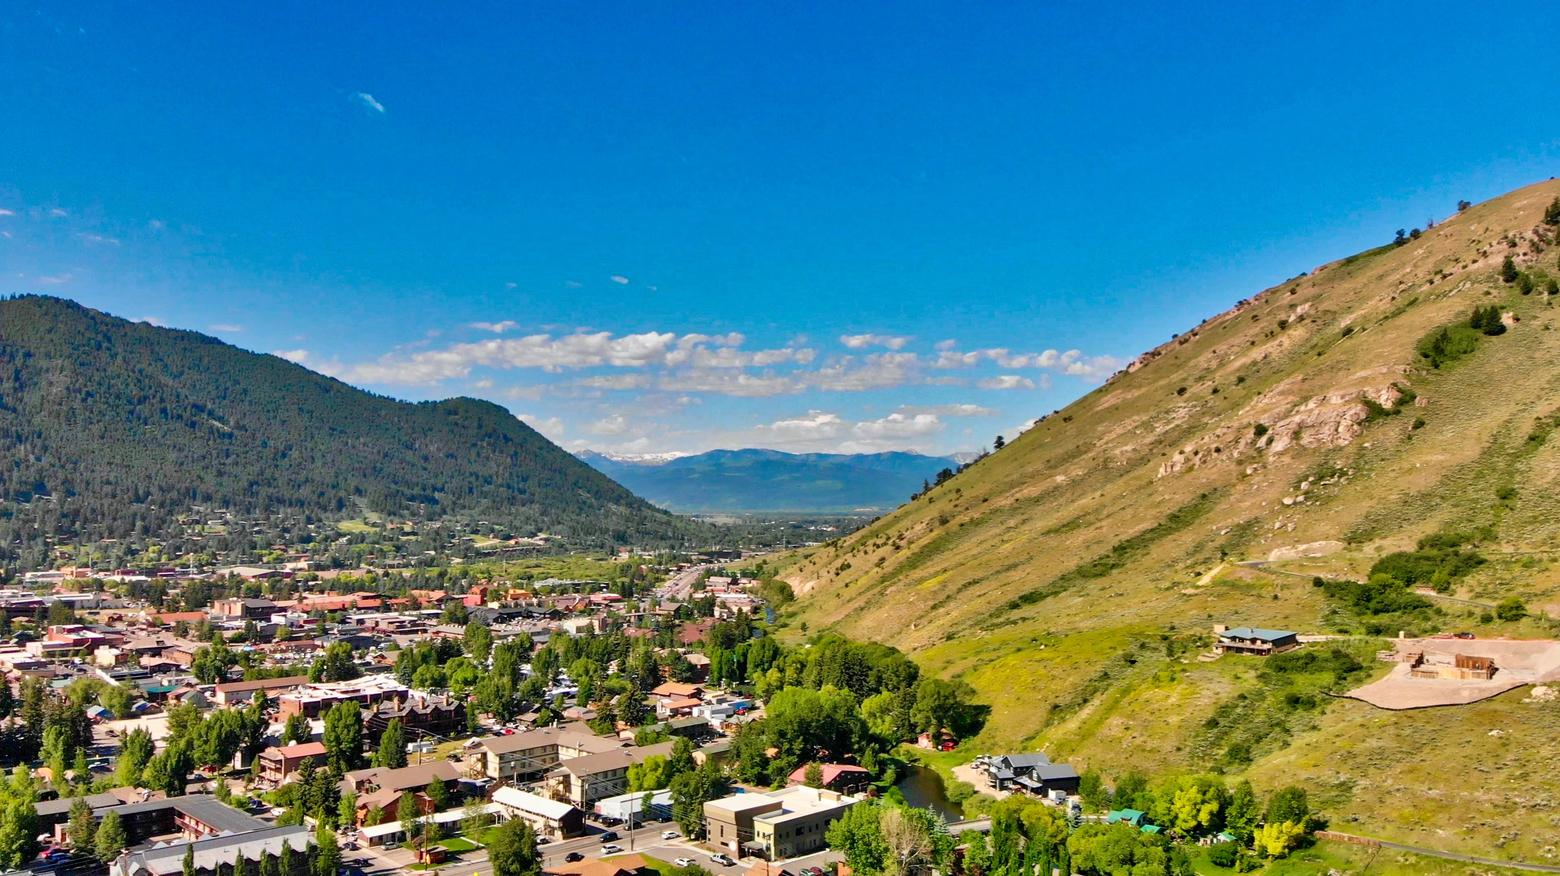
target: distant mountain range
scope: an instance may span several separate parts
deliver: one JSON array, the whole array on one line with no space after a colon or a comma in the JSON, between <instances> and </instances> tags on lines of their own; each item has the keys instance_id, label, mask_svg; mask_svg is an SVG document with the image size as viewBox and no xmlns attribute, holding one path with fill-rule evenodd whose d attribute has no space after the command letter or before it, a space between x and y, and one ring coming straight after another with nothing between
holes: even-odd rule
<instances>
[{"instance_id":1,"label":"distant mountain range","mask_svg":"<svg viewBox=\"0 0 1560 876\"><path fill-rule=\"evenodd\" d=\"M524 535L545 530L580 545L674 543L702 526L654 507L555 445L496 404L467 398L413 404L371 394L271 355L248 352L201 334L123 320L59 298L26 296L0 300L0 526L0 556L10 546L44 545L57 538L72 539L90 522L93 535L115 537L161 532L196 504L256 517L350 518L373 512L404 520L476 515Z\"/></svg>"},{"instance_id":2,"label":"distant mountain range","mask_svg":"<svg viewBox=\"0 0 1560 876\"><path fill-rule=\"evenodd\" d=\"M818 513L870 512L897 507L945 468L958 468L956 459L901 452L862 454L797 454L765 449L714 450L693 455L615 456L586 451L578 455L588 464L653 503L678 512L795 512Z\"/></svg>"}]
</instances>

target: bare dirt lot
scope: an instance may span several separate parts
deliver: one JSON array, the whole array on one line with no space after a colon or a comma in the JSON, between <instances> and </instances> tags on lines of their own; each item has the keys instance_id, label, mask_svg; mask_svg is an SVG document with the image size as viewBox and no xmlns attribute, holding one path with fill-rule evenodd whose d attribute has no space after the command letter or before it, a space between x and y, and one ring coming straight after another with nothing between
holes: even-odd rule
<instances>
[{"instance_id":1,"label":"bare dirt lot","mask_svg":"<svg viewBox=\"0 0 1560 876\"><path fill-rule=\"evenodd\" d=\"M1385 678L1348 692L1349 696L1384 709L1398 710L1474 703L1524 685L1560 680L1560 643L1553 640L1459 639L1404 639L1393 642L1398 654L1421 650L1428 662L1450 663L1456 655L1492 657L1497 669L1490 680L1412 677L1409 663L1399 662Z\"/></svg>"}]
</instances>

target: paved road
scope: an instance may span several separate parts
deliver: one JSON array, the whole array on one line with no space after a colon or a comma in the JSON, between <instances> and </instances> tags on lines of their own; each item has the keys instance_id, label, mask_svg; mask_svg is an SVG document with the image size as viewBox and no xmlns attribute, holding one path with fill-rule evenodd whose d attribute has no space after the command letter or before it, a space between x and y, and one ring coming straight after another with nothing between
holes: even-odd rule
<instances>
[{"instance_id":1,"label":"paved road","mask_svg":"<svg viewBox=\"0 0 1560 876\"><path fill-rule=\"evenodd\" d=\"M682 602L686 601L690 598L693 585L704 572L713 567L706 565L699 565L675 574L657 589L658 595L668 600Z\"/></svg>"}]
</instances>

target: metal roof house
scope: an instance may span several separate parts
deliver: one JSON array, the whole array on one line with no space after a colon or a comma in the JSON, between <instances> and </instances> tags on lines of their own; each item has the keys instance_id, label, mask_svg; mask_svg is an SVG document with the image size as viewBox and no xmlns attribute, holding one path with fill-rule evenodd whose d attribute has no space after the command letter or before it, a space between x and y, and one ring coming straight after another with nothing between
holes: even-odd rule
<instances>
[{"instance_id":1,"label":"metal roof house","mask_svg":"<svg viewBox=\"0 0 1560 876\"><path fill-rule=\"evenodd\" d=\"M1002 755L990 758L986 763L987 778L990 786L997 790L1022 790L1037 794L1058 790L1068 793L1077 793L1080 778L1076 769L1069 765L1052 763L1047 756L1041 753Z\"/></svg>"},{"instance_id":2,"label":"metal roof house","mask_svg":"<svg viewBox=\"0 0 1560 876\"><path fill-rule=\"evenodd\" d=\"M1259 628L1241 627L1231 628L1215 627L1215 633L1218 637L1215 647L1219 653L1240 653L1264 656L1298 647L1300 643L1296 632Z\"/></svg>"}]
</instances>

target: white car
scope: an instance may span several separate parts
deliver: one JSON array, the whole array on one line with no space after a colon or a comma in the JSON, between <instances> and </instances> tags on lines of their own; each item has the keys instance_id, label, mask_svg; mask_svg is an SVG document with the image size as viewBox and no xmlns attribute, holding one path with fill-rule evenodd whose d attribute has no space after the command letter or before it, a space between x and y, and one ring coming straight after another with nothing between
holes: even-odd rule
<instances>
[{"instance_id":1,"label":"white car","mask_svg":"<svg viewBox=\"0 0 1560 876\"><path fill-rule=\"evenodd\" d=\"M621 852L622 848L618 845L609 843L601 846L601 853L604 855L615 854Z\"/></svg>"},{"instance_id":2,"label":"white car","mask_svg":"<svg viewBox=\"0 0 1560 876\"><path fill-rule=\"evenodd\" d=\"M676 830L666 830L661 833L661 840L669 840L678 838L680 835ZM678 866L684 866L683 864Z\"/></svg>"},{"instance_id":3,"label":"white car","mask_svg":"<svg viewBox=\"0 0 1560 876\"><path fill-rule=\"evenodd\" d=\"M710 860L715 863L725 866L732 866L736 863L733 859L723 853L716 853L711 855L710 856Z\"/></svg>"},{"instance_id":4,"label":"white car","mask_svg":"<svg viewBox=\"0 0 1560 876\"><path fill-rule=\"evenodd\" d=\"M677 867L684 868L694 866L695 862L693 859L686 857L680 857L675 859L674 863Z\"/></svg>"}]
</instances>

